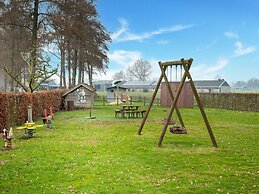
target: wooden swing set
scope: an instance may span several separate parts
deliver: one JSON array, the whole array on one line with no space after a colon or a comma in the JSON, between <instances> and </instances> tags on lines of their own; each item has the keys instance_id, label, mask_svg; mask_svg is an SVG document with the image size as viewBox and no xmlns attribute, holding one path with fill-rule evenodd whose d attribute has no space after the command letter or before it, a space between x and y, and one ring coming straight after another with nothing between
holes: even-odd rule
<instances>
[{"instance_id":1,"label":"wooden swing set","mask_svg":"<svg viewBox=\"0 0 259 194\"><path fill-rule=\"evenodd\" d=\"M158 142L158 146L160 147L162 143L165 134L172 117L174 110L175 110L181 127L178 128L185 130L185 126L179 110L177 106L177 102L178 100L187 77L188 79L199 108L205 124L207 128L211 140L213 145L213 147L218 147L217 143L210 125L203 107L197 91L189 71L191 67L193 60L191 57L189 60L181 59L180 61L160 62L159 61L159 66L161 70L161 74L157 83L157 85L153 94L147 110L145 116L144 116L138 131L138 134L141 135L142 130L147 119L149 113L156 97L158 90L163 79L164 79L166 85L168 89L170 97L172 101L172 106L171 104L170 110L164 124L161 135ZM184 73L182 77L177 91L175 97L169 84L168 78L166 74L167 68L172 66L176 66L174 67L180 66L182 72L182 66L184 70Z\"/></svg>"}]
</instances>

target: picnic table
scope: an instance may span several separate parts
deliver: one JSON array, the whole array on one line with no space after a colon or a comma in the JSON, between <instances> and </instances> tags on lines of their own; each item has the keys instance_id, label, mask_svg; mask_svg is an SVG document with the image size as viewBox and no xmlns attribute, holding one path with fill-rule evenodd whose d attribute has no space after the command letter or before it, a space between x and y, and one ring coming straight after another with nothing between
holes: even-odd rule
<instances>
[{"instance_id":1,"label":"picnic table","mask_svg":"<svg viewBox=\"0 0 259 194\"><path fill-rule=\"evenodd\" d=\"M140 110L139 107L141 106L137 105L123 105L122 104L121 109L117 110L115 110L115 117L118 117L119 116L123 118L136 118L143 117L143 116L146 111L147 110Z\"/></svg>"}]
</instances>

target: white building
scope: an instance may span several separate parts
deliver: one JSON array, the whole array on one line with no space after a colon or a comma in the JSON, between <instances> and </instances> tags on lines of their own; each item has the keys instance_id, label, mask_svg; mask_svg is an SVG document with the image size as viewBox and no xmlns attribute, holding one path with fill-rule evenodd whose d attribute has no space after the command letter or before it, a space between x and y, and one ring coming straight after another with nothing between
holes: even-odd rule
<instances>
[{"instance_id":1,"label":"white building","mask_svg":"<svg viewBox=\"0 0 259 194\"><path fill-rule=\"evenodd\" d=\"M231 88L229 84L223 79L220 79L216 80L202 80L194 81L195 86L198 92L203 92L216 93L229 93L231 92Z\"/></svg>"}]
</instances>

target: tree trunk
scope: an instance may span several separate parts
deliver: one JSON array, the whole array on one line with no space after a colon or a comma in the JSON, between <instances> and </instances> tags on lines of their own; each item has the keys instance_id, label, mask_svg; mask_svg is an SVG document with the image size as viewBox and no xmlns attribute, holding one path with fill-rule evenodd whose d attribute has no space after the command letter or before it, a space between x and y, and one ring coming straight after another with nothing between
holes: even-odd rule
<instances>
[{"instance_id":1,"label":"tree trunk","mask_svg":"<svg viewBox=\"0 0 259 194\"><path fill-rule=\"evenodd\" d=\"M68 87L71 88L72 87L71 80L71 54L70 43L68 40L67 45L67 52L68 56L67 60L68 66Z\"/></svg>"},{"instance_id":2,"label":"tree trunk","mask_svg":"<svg viewBox=\"0 0 259 194\"><path fill-rule=\"evenodd\" d=\"M83 80L84 76L84 72L83 59L83 51L82 46L80 46L79 57L79 66L78 70L79 68L78 77L78 84L83 83L84 83L84 78Z\"/></svg>"},{"instance_id":3,"label":"tree trunk","mask_svg":"<svg viewBox=\"0 0 259 194\"><path fill-rule=\"evenodd\" d=\"M93 86L92 79L93 70L93 66L88 63L87 65L88 69L88 73L89 85L92 86Z\"/></svg>"},{"instance_id":4,"label":"tree trunk","mask_svg":"<svg viewBox=\"0 0 259 194\"><path fill-rule=\"evenodd\" d=\"M61 72L60 81L61 85L60 85L62 88L62 82L65 89L66 88L66 84L65 71L65 50L63 46L62 45L60 49L61 51Z\"/></svg>"},{"instance_id":5,"label":"tree trunk","mask_svg":"<svg viewBox=\"0 0 259 194\"><path fill-rule=\"evenodd\" d=\"M16 73L15 68L15 61L14 63L15 53L14 51L15 47L15 41L14 30L14 26L12 26L11 29L12 29L11 31L12 35L11 46L11 73L13 74L15 71ZM14 81L15 80L11 79L11 84L10 88L11 86L11 91L14 91Z\"/></svg>"},{"instance_id":6,"label":"tree trunk","mask_svg":"<svg viewBox=\"0 0 259 194\"><path fill-rule=\"evenodd\" d=\"M37 49L37 44L38 26L38 17L39 15L38 11L39 5L39 0L34 0L33 18L32 35L32 48L31 57L30 61L32 65L31 66L31 75L35 75L35 68L37 64L36 65ZM30 79L29 87L31 92L33 92L34 84L35 84L33 80L35 79Z\"/></svg>"},{"instance_id":7,"label":"tree trunk","mask_svg":"<svg viewBox=\"0 0 259 194\"><path fill-rule=\"evenodd\" d=\"M78 54L78 50L75 50L74 53L74 58L73 62L74 60L73 65L73 74L72 78L73 88L76 84L76 80L77 72L77 68Z\"/></svg>"}]
</instances>

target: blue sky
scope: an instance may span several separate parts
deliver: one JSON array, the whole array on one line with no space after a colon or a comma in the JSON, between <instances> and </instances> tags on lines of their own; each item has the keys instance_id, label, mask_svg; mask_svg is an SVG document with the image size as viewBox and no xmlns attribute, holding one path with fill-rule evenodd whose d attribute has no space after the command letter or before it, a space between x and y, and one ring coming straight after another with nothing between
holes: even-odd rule
<instances>
[{"instance_id":1,"label":"blue sky","mask_svg":"<svg viewBox=\"0 0 259 194\"><path fill-rule=\"evenodd\" d=\"M140 58L147 60L152 64L153 72L151 78L159 77L160 72L158 66L158 61L167 61L178 60L182 58L194 58L191 72L195 80L206 79L213 79L218 75L230 82L235 81L242 80L246 81L252 77L259 78L259 0L149 0L97 0L97 9L99 13L101 21L111 35L112 42L109 46L109 68L105 77L101 75L96 76L95 79L111 79L114 73L124 70L130 65Z\"/></svg>"}]
</instances>

